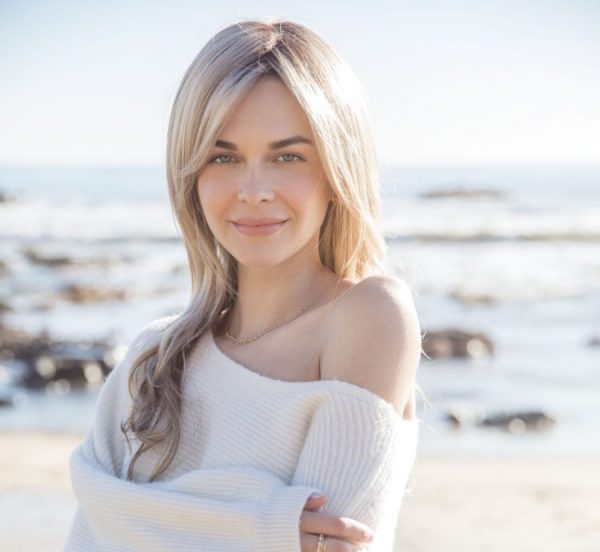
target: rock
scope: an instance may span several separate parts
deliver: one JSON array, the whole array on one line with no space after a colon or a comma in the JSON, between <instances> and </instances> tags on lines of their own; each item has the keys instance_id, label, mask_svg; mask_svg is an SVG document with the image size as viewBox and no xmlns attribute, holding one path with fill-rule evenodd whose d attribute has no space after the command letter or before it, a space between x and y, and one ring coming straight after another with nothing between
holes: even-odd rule
<instances>
[{"instance_id":1,"label":"rock","mask_svg":"<svg viewBox=\"0 0 600 552\"><path fill-rule=\"evenodd\" d=\"M167 294L176 293L178 288L171 286L159 286L149 290L117 289L104 289L93 287L87 287L76 284L69 284L55 297L36 304L36 309L41 310L50 306L57 299L67 300L76 303L93 303L109 301L125 301L156 296L161 297Z\"/></svg>"},{"instance_id":2,"label":"rock","mask_svg":"<svg viewBox=\"0 0 600 552\"><path fill-rule=\"evenodd\" d=\"M72 284L67 286L62 290L61 295L65 299L75 303L85 303L100 302L116 300L123 300L130 299L134 294L125 289L100 289L93 287L86 287L76 284Z\"/></svg>"},{"instance_id":3,"label":"rock","mask_svg":"<svg viewBox=\"0 0 600 552\"><path fill-rule=\"evenodd\" d=\"M496 303L496 299L493 295L481 292L472 292L460 290L455 290L449 294L452 298L456 299L465 304L483 304L487 305Z\"/></svg>"},{"instance_id":4,"label":"rock","mask_svg":"<svg viewBox=\"0 0 600 552\"><path fill-rule=\"evenodd\" d=\"M114 259L101 257L91 258L76 259L63 255L59 255L43 254L32 248L25 248L22 253L31 262L42 266L55 267L82 266L93 266L102 268L106 268L116 264L118 260Z\"/></svg>"},{"instance_id":5,"label":"rock","mask_svg":"<svg viewBox=\"0 0 600 552\"><path fill-rule=\"evenodd\" d=\"M586 345L589 347L599 347L600 345L600 335L599 335L589 338Z\"/></svg>"},{"instance_id":6,"label":"rock","mask_svg":"<svg viewBox=\"0 0 600 552\"><path fill-rule=\"evenodd\" d=\"M498 427L506 430L514 434L520 434L526 431L542 431L554 426L557 421L555 417L544 412L535 411L528 411L504 412L488 416L481 420L477 425L485 427Z\"/></svg>"},{"instance_id":7,"label":"rock","mask_svg":"<svg viewBox=\"0 0 600 552\"><path fill-rule=\"evenodd\" d=\"M76 264L74 260L66 256L59 256L43 255L37 252L31 248L26 248L23 252L23 254L29 261L40 265L52 267L67 266L71 265Z\"/></svg>"},{"instance_id":8,"label":"rock","mask_svg":"<svg viewBox=\"0 0 600 552\"><path fill-rule=\"evenodd\" d=\"M473 332L469 332L457 329L442 330L430 332L423 338L423 349L426 355L432 359L461 358L467 358L478 359L493 355L494 351L494 344L490 338L483 333Z\"/></svg>"},{"instance_id":9,"label":"rock","mask_svg":"<svg viewBox=\"0 0 600 552\"><path fill-rule=\"evenodd\" d=\"M14 393L11 391L7 389L0 389L0 407L10 407L14 405Z\"/></svg>"},{"instance_id":10,"label":"rock","mask_svg":"<svg viewBox=\"0 0 600 552\"><path fill-rule=\"evenodd\" d=\"M497 190L487 189L469 189L458 187L455 188L435 190L424 193L420 196L426 199L451 198L484 198L499 199L504 198L506 194Z\"/></svg>"},{"instance_id":11,"label":"rock","mask_svg":"<svg viewBox=\"0 0 600 552\"><path fill-rule=\"evenodd\" d=\"M451 423L453 426L458 427L467 425L471 425L480 421L483 417L481 411L467 405L461 404L453 404L446 407L444 412L445 420Z\"/></svg>"},{"instance_id":12,"label":"rock","mask_svg":"<svg viewBox=\"0 0 600 552\"><path fill-rule=\"evenodd\" d=\"M15 356L23 354L31 347L35 340L35 338L25 331L13 329L0 324L0 356L7 359L6 355L10 355L10 358L15 358Z\"/></svg>"},{"instance_id":13,"label":"rock","mask_svg":"<svg viewBox=\"0 0 600 552\"><path fill-rule=\"evenodd\" d=\"M102 342L91 342L83 343L52 340L47 334L33 336L23 331L0 327L0 356L5 359L15 360L25 365L24 372L17 383L29 388L38 389L46 387L52 383L48 390L54 392L68 391L72 387L101 383L116 363L115 347Z\"/></svg>"},{"instance_id":14,"label":"rock","mask_svg":"<svg viewBox=\"0 0 600 552\"><path fill-rule=\"evenodd\" d=\"M14 201L15 198L6 194L5 192L0 191L0 204L2 203L6 203L10 201Z\"/></svg>"},{"instance_id":15,"label":"rock","mask_svg":"<svg viewBox=\"0 0 600 552\"><path fill-rule=\"evenodd\" d=\"M55 342L46 350L36 355L32 360L28 374L24 377L22 383L29 388L37 388L46 387L50 391L58 393L67 391L74 387L80 387L102 383L105 377L109 373L113 366L108 363L106 359L110 350L109 346L99 343L81 343Z\"/></svg>"}]
</instances>

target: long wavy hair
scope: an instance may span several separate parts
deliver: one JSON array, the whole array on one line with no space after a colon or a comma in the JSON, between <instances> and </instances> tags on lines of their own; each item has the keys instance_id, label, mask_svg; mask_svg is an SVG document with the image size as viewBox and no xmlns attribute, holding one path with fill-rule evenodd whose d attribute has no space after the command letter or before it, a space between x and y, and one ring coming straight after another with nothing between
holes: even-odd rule
<instances>
[{"instance_id":1,"label":"long wavy hair","mask_svg":"<svg viewBox=\"0 0 600 552\"><path fill-rule=\"evenodd\" d=\"M130 430L141 444L130 461L127 478L133 480L133 468L140 455L159 444L163 452L149 480L154 481L164 472L175 456L180 437L181 384L187 356L204 332L209 331L231 310L237 295L237 261L217 241L209 228L197 194L196 183L228 114L262 76L277 76L292 93L308 117L325 173L335 197L329 204L319 235L319 253L322 264L342 278L357 281L374 274L394 275L387 265L385 240L379 228L380 212L378 162L362 84L348 64L317 34L302 24L286 21L243 21L226 27L209 40L189 66L175 95L168 127L166 166L171 207L186 248L191 278L191 299L188 305L161 333L160 340L142 353L133 363L129 381L129 391L133 399L130 416L121 427L126 436Z\"/></svg>"}]
</instances>

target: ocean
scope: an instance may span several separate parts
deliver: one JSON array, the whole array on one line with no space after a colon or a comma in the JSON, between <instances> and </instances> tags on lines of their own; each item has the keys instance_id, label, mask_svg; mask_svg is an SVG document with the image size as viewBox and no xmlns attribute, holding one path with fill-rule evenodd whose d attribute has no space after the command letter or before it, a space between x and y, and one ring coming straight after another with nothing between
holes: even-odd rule
<instances>
[{"instance_id":1,"label":"ocean","mask_svg":"<svg viewBox=\"0 0 600 552\"><path fill-rule=\"evenodd\" d=\"M600 255L600 166L538 164L513 166L382 167L383 227L393 268L411 282L424 336L439 330L456 329L486 334L496 347L493 356L469 359L422 359L417 378L427 400L419 399L420 449L441 454L484 454L595 455L600 451L597 426L600 421ZM181 309L189 299L187 260L169 205L164 168L6 168L0 170L0 250L0 302L7 306L2 317L4 325L36 333L46 331L56 339L108 339L126 346L140 328L155 318ZM31 429L83 431L90 423L98 388L65 393L19 390L14 407L0 407L0 429ZM469 424L457 427L447 420L447 412L486 413L537 409L555 417L557 424L543 431L515 432ZM59 295L69 283L127 292L125 298L95 303L71 303ZM67 256L75 262L50 267L33 261L31 256ZM5 360L0 362L0 389L18 367Z\"/></svg>"}]
</instances>

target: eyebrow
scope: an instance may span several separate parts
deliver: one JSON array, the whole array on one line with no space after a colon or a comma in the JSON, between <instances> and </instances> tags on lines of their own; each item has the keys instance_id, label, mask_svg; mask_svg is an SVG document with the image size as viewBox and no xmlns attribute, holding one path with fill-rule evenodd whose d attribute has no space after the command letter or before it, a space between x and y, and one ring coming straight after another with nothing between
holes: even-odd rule
<instances>
[{"instance_id":1,"label":"eyebrow","mask_svg":"<svg viewBox=\"0 0 600 552\"><path fill-rule=\"evenodd\" d=\"M302 136L297 135L291 137L273 142L269 144L269 148L273 150L279 149L293 144L303 143L305 144L314 145L312 141ZM238 150L237 146L234 143L222 140L217 140L215 146L236 151Z\"/></svg>"}]
</instances>

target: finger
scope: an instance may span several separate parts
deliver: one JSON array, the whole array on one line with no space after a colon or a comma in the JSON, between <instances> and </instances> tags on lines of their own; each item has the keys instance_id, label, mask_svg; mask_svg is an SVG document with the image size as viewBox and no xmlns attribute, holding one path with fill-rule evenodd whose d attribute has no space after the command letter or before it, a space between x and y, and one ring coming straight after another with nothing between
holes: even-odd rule
<instances>
[{"instance_id":1,"label":"finger","mask_svg":"<svg viewBox=\"0 0 600 552\"><path fill-rule=\"evenodd\" d=\"M311 497L308 498L305 504L305 508L310 509L317 508L324 504L326 496L322 496L317 498Z\"/></svg>"},{"instance_id":2,"label":"finger","mask_svg":"<svg viewBox=\"0 0 600 552\"><path fill-rule=\"evenodd\" d=\"M324 534L326 538L326 550L334 550L337 552L359 552L365 550L359 545ZM306 533L302 536L301 542L303 551L305 550L304 546L306 545L308 550L312 552L317 549L319 539L319 535L315 535Z\"/></svg>"},{"instance_id":3,"label":"finger","mask_svg":"<svg viewBox=\"0 0 600 552\"><path fill-rule=\"evenodd\" d=\"M322 507L322 504L317 504L319 503L315 504L309 504L305 505L304 509L308 511L320 511Z\"/></svg>"},{"instance_id":4,"label":"finger","mask_svg":"<svg viewBox=\"0 0 600 552\"><path fill-rule=\"evenodd\" d=\"M340 517L317 512L305 511L300 517L300 529L307 533L320 534L320 533L357 542L370 542L372 535L372 531L366 524L348 517Z\"/></svg>"}]
</instances>

